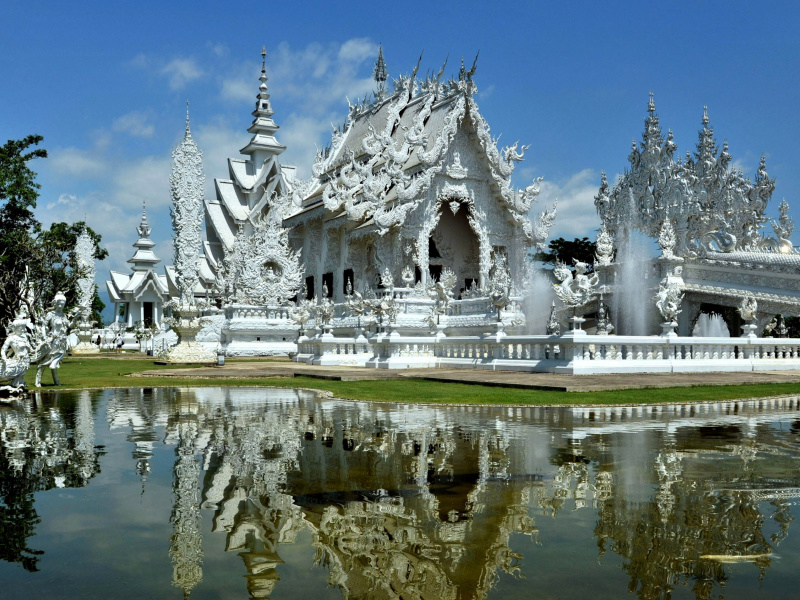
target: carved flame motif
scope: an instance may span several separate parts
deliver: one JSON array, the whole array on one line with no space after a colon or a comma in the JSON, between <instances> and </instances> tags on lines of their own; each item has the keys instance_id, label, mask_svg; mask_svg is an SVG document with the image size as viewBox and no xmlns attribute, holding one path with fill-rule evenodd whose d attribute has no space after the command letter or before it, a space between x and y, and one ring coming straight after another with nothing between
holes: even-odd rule
<instances>
[{"instance_id":1,"label":"carved flame motif","mask_svg":"<svg viewBox=\"0 0 800 600\"><path fill-rule=\"evenodd\" d=\"M300 263L300 252L290 250L287 230L272 222L257 224L250 235L246 235L240 230L232 249L225 257L225 268L236 295L236 301L241 304L264 305L273 305L287 300L297 294L303 283L304 270Z\"/></svg>"},{"instance_id":2,"label":"carved flame motif","mask_svg":"<svg viewBox=\"0 0 800 600\"><path fill-rule=\"evenodd\" d=\"M94 256L94 252L95 248L94 243L85 226L77 240L75 250L78 267L81 272L81 276L78 282L79 297L78 303L81 308L85 310L90 310L91 308L95 290L95 278L96 272Z\"/></svg>"},{"instance_id":3,"label":"carved flame motif","mask_svg":"<svg viewBox=\"0 0 800 600\"><path fill-rule=\"evenodd\" d=\"M171 214L173 226L174 265L180 290L181 303L188 306L194 305L194 291L199 281L198 262L201 245L201 232L203 217L203 194L205 179L202 162L202 153L192 138L187 115L187 122L185 136L182 142L172 153L172 171L170 177L170 189L172 200Z\"/></svg>"}]
</instances>

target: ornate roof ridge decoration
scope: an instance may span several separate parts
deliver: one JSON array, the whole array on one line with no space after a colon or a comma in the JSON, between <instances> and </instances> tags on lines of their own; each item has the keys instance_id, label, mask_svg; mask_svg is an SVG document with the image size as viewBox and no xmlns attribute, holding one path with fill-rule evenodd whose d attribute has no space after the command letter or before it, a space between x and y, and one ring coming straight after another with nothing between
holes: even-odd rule
<instances>
[{"instance_id":1,"label":"ornate roof ridge decoration","mask_svg":"<svg viewBox=\"0 0 800 600\"><path fill-rule=\"evenodd\" d=\"M254 119L248 130L253 135L249 143L241 151L243 157L228 158L229 179L215 178L216 199L205 199L207 226L216 233L220 247L214 247L208 261L210 269L215 270L215 265L223 260L224 254L231 251L236 239L238 226L244 224L247 232L251 231L257 222L267 219L277 222L300 209L302 199L313 187L315 180L301 181L289 170L285 170L278 158L286 148L274 137L279 127L273 119L274 111L271 106L267 85L266 64L266 50L263 46L261 52L262 61L259 89L253 114Z\"/></svg>"},{"instance_id":2,"label":"ornate roof ridge decoration","mask_svg":"<svg viewBox=\"0 0 800 600\"><path fill-rule=\"evenodd\" d=\"M187 102L186 130L183 141L172 153L172 171L170 177L170 189L172 200L171 214L173 227L174 264L180 295L181 305L194 306L194 290L199 281L198 261L202 242L201 233L203 214L203 202L205 177L202 162L202 153L193 139L190 132L188 102Z\"/></svg>"},{"instance_id":3,"label":"ornate roof ridge decoration","mask_svg":"<svg viewBox=\"0 0 800 600\"><path fill-rule=\"evenodd\" d=\"M610 188L604 173L594 204L604 224L614 236L623 235L626 229L634 228L656 239L665 220L672 221L677 239L674 251L678 257L696 256L711 251L722 252L766 250L772 252L791 252L791 245L786 234L791 234L792 226L786 207L779 222L774 223L776 238L762 236L761 230L767 219L764 212L774 190L775 182L768 176L763 155L753 181L743 175L742 170L733 168L726 140L719 150L705 106L695 154L687 153L684 159L676 158L677 145L670 130L664 140L651 91L642 141L638 146L634 140L629 158L630 169Z\"/></svg>"},{"instance_id":4,"label":"ornate roof ridge decoration","mask_svg":"<svg viewBox=\"0 0 800 600\"><path fill-rule=\"evenodd\" d=\"M444 168L449 149L459 127L468 114L474 124L482 148L486 155L493 180L512 219L521 226L529 242L542 247L556 213L555 207L542 213L534 224L530 221L530 209L539 193L541 177L523 190L513 189L510 179L517 162L522 161L528 146L520 147L518 142L499 151L485 119L481 116L474 98L477 88L472 80L476 64L467 72L462 62L459 78L445 83L440 82L447 62L436 75L428 74L418 87L416 76L419 62L410 76L400 76L395 82L394 91L374 106L382 112L351 105L345 131L335 130L331 146L318 153L312 170L315 178L327 178L327 184L322 194L323 206L329 211L343 210L350 221L365 221L372 218L379 234L384 235L393 227L403 222L408 214L418 206L436 174L445 172L454 179L466 178L467 172L459 162ZM350 150L339 169L339 157L356 121L367 120L368 135L361 140L360 148ZM444 101L450 102L441 127L431 140L424 129L434 107ZM414 115L410 126L402 125L403 113L412 104L423 103ZM379 127L373 121L374 117L385 112L385 122ZM419 165L420 170L409 174L408 164Z\"/></svg>"}]
</instances>

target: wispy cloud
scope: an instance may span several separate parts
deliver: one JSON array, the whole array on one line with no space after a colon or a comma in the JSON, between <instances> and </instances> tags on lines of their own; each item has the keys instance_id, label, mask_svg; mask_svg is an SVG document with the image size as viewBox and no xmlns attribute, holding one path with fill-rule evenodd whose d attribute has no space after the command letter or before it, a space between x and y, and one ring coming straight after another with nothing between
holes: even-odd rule
<instances>
[{"instance_id":1,"label":"wispy cloud","mask_svg":"<svg viewBox=\"0 0 800 600\"><path fill-rule=\"evenodd\" d=\"M148 122L149 118L145 113L137 111L133 111L116 119L112 126L112 130L126 133L134 137L151 138L155 131L154 125Z\"/></svg>"},{"instance_id":2,"label":"wispy cloud","mask_svg":"<svg viewBox=\"0 0 800 600\"><path fill-rule=\"evenodd\" d=\"M49 165L55 172L63 176L78 177L84 178L89 177L94 177L102 174L104 167L103 161L94 151L94 149L84 150L72 147L67 148L51 150L49 154Z\"/></svg>"},{"instance_id":3,"label":"wispy cloud","mask_svg":"<svg viewBox=\"0 0 800 600\"><path fill-rule=\"evenodd\" d=\"M596 212L594 204L594 198L599 188L599 173L591 169L585 169L565 179L553 182L542 181L539 199L532 209L532 214L537 215L545 207L551 206L556 199L558 203L558 215L550 233L551 239L561 237L573 238L586 236L593 240L595 236L595 230L600 227L600 220Z\"/></svg>"},{"instance_id":4,"label":"wispy cloud","mask_svg":"<svg viewBox=\"0 0 800 600\"><path fill-rule=\"evenodd\" d=\"M188 58L174 58L158 70L160 73L168 78L170 88L175 91L183 89L187 83L199 78L203 75L203 71L197 64L194 59Z\"/></svg>"},{"instance_id":5,"label":"wispy cloud","mask_svg":"<svg viewBox=\"0 0 800 600\"><path fill-rule=\"evenodd\" d=\"M182 90L189 83L203 76L206 72L200 66L195 58L178 56L167 59L140 53L130 61L129 65L135 68L151 72L167 80L169 88L173 91Z\"/></svg>"}]
</instances>

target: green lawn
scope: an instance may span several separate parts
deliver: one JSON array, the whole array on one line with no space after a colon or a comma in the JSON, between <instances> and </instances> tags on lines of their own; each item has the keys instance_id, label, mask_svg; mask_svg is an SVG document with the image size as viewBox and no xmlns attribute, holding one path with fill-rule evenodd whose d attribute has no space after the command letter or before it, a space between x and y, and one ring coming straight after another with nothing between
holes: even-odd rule
<instances>
[{"instance_id":1,"label":"green lawn","mask_svg":"<svg viewBox=\"0 0 800 600\"><path fill-rule=\"evenodd\" d=\"M564 392L529 390L449 383L410 379L370 381L331 381L305 377L249 379L198 379L191 376L192 366L155 365L152 359L76 358L65 359L59 372L62 385L59 389L158 387L212 387L227 386L303 388L330 391L335 397L375 401L469 404L492 404L537 405L632 404L674 402L695 402L799 394L800 386L792 383L733 386L707 386L597 392ZM186 378L164 377L127 377L133 372L183 368L188 372ZM53 389L48 368L43 375L44 390ZM33 385L35 370L33 366L26 376L29 386Z\"/></svg>"}]
</instances>

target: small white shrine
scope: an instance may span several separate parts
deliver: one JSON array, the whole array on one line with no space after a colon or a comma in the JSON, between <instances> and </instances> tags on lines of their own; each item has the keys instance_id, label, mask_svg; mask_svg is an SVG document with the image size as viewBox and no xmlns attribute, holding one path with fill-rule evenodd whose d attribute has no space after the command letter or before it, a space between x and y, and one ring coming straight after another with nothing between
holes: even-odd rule
<instances>
[{"instance_id":1,"label":"small white shrine","mask_svg":"<svg viewBox=\"0 0 800 600\"><path fill-rule=\"evenodd\" d=\"M156 273L156 267L161 261L153 251L155 244L150 238L151 228L147 221L146 209L143 205L141 222L137 228L138 238L133 245L136 250L134 254L127 262L131 264L131 273L122 273L110 269L110 280L105 281L110 300L114 303L115 323L121 323L126 327L134 327L138 321L147 326L153 325L160 327L164 317L164 305L169 299L167 276Z\"/></svg>"}]
</instances>

